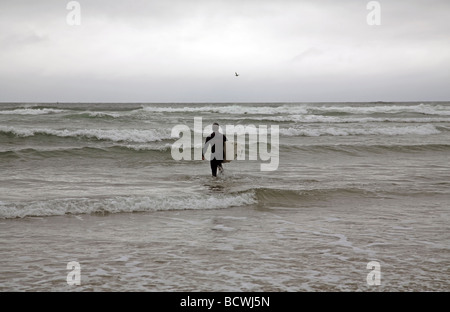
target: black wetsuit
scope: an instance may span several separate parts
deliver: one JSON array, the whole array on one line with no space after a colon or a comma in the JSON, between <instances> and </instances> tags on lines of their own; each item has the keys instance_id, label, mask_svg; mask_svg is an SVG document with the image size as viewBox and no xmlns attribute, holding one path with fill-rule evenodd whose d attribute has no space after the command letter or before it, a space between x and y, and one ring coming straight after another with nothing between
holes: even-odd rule
<instances>
[{"instance_id":1,"label":"black wetsuit","mask_svg":"<svg viewBox=\"0 0 450 312\"><path fill-rule=\"evenodd\" d=\"M224 159L225 152L224 145L227 140L226 136L218 132L214 132L209 136L207 137L205 143L204 147L202 151L202 155L203 157L209 144L211 147L211 157L210 161L212 176L217 176L217 168L222 166L222 163Z\"/></svg>"}]
</instances>

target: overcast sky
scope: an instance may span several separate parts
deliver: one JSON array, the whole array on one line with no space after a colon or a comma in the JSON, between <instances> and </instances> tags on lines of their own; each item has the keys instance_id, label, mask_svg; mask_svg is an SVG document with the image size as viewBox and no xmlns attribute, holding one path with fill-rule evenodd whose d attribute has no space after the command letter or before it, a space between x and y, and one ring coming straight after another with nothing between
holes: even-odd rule
<instances>
[{"instance_id":1,"label":"overcast sky","mask_svg":"<svg viewBox=\"0 0 450 312\"><path fill-rule=\"evenodd\" d=\"M81 25L68 26L67 17L72 11L65 8L70 1L60 0L0 0L0 101L55 102L294 102L351 101L403 101L450 100L450 0L381 0L381 25L370 26L367 22L369 0L198 0L78 0L81 7ZM235 78L235 71L241 74Z\"/></svg>"}]
</instances>

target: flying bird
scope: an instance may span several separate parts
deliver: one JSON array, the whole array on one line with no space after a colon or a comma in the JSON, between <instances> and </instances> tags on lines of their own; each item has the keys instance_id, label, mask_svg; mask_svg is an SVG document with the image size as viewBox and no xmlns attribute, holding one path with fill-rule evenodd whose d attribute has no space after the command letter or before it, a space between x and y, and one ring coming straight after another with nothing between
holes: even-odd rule
<instances>
[{"instance_id":1,"label":"flying bird","mask_svg":"<svg viewBox=\"0 0 450 312\"><path fill-rule=\"evenodd\" d=\"M239 75L236 71L235 74L236 77L239 76Z\"/></svg>"}]
</instances>

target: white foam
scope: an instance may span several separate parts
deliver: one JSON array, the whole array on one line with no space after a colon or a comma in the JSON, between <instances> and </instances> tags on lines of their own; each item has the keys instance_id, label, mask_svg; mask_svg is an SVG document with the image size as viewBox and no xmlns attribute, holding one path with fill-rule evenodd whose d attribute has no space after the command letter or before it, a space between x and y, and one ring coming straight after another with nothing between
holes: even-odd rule
<instances>
[{"instance_id":1,"label":"white foam","mask_svg":"<svg viewBox=\"0 0 450 312\"><path fill-rule=\"evenodd\" d=\"M61 137L78 137L95 138L101 140L108 140L116 142L126 142L145 143L159 141L166 139L171 139L171 134L169 129L150 129L146 130L130 129L93 129L71 130L66 129L62 130L56 129L32 129L22 128L6 127L0 126L0 131L5 132L9 132L22 137L31 137L39 134L50 135Z\"/></svg>"},{"instance_id":2,"label":"white foam","mask_svg":"<svg viewBox=\"0 0 450 312\"><path fill-rule=\"evenodd\" d=\"M220 225L217 225L212 228L213 230L222 231L229 232L234 231L237 229L230 227L229 227L222 225L218 224Z\"/></svg>"},{"instance_id":3,"label":"white foam","mask_svg":"<svg viewBox=\"0 0 450 312\"><path fill-rule=\"evenodd\" d=\"M34 109L30 108L23 108L25 109L5 110L0 110L0 115L35 115L54 114L59 113L66 112L66 110L57 109L45 108Z\"/></svg>"},{"instance_id":4,"label":"white foam","mask_svg":"<svg viewBox=\"0 0 450 312\"><path fill-rule=\"evenodd\" d=\"M434 122L437 123L450 122L450 118L428 117L416 118L388 117L338 117L334 116L312 115L290 115L286 116L270 116L258 117L259 120L282 122L312 123L380 123L384 122L401 123L430 123ZM242 117L239 119L244 119L247 117Z\"/></svg>"},{"instance_id":5,"label":"white foam","mask_svg":"<svg viewBox=\"0 0 450 312\"><path fill-rule=\"evenodd\" d=\"M119 113L107 112L95 112L87 111L89 112L84 112L80 114L87 114L92 117L107 117L118 118L124 116Z\"/></svg>"},{"instance_id":6,"label":"white foam","mask_svg":"<svg viewBox=\"0 0 450 312\"><path fill-rule=\"evenodd\" d=\"M118 258L112 260L114 261L121 262L128 262L130 258L131 257L127 255L123 255Z\"/></svg>"},{"instance_id":7,"label":"white foam","mask_svg":"<svg viewBox=\"0 0 450 312\"><path fill-rule=\"evenodd\" d=\"M386 135L390 136L399 135L431 135L440 133L441 132L432 125L422 125L418 126L408 126L400 127L401 126L390 127L357 128L340 128L336 127L318 128L308 128L304 127L300 128L290 128L280 129L280 134L287 136L304 136L308 137L325 136L345 136L368 135Z\"/></svg>"},{"instance_id":8,"label":"white foam","mask_svg":"<svg viewBox=\"0 0 450 312\"><path fill-rule=\"evenodd\" d=\"M276 106L252 106L230 105L216 106L199 106L191 107L187 106L183 107L161 107L145 106L141 109L146 112L167 112L171 113L176 112L207 112L225 114L251 114L263 115L282 114L306 114L308 109L303 105L292 106L288 105Z\"/></svg>"},{"instance_id":9,"label":"white foam","mask_svg":"<svg viewBox=\"0 0 450 312\"><path fill-rule=\"evenodd\" d=\"M256 203L255 194L251 192L239 194L228 194L177 196L171 197L160 195L140 197L119 197L102 199L78 198L31 202L19 204L6 204L0 205L0 218L14 218L30 216L51 216L69 214L108 213L131 212L147 212L169 210L217 209L222 209L237 206L251 205Z\"/></svg>"},{"instance_id":10,"label":"white foam","mask_svg":"<svg viewBox=\"0 0 450 312\"><path fill-rule=\"evenodd\" d=\"M141 144L137 145L125 145L126 148L131 149L137 151L167 151L171 149L172 145L173 144L168 143L161 145L157 146ZM199 147L202 148L202 146Z\"/></svg>"},{"instance_id":11,"label":"white foam","mask_svg":"<svg viewBox=\"0 0 450 312\"><path fill-rule=\"evenodd\" d=\"M450 115L450 108L440 105L422 104L424 103L416 105L390 105L354 106L342 106L338 105L334 106L312 106L308 107L312 110L322 112L348 113L355 114L362 114L385 113L417 113L429 115Z\"/></svg>"},{"instance_id":12,"label":"white foam","mask_svg":"<svg viewBox=\"0 0 450 312\"><path fill-rule=\"evenodd\" d=\"M273 115L278 114L304 115L314 113L338 113L361 114L388 113L388 114L401 113L418 113L428 115L439 115L450 116L450 108L442 105L422 104L415 105L385 105L369 104L362 106L346 106L338 104L332 105L306 104L287 104L276 106L268 106L228 105L183 106L175 107L165 107L143 106L141 111L148 112L166 112L170 113L183 112L207 112L225 114Z\"/></svg>"}]
</instances>

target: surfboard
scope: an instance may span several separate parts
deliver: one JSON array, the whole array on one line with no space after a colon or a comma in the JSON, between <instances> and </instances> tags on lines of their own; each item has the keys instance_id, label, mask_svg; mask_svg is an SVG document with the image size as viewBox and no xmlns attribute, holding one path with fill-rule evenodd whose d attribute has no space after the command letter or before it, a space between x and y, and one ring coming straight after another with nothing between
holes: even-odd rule
<instances>
[{"instance_id":1,"label":"surfboard","mask_svg":"<svg viewBox=\"0 0 450 312\"><path fill-rule=\"evenodd\" d=\"M224 156L225 156L223 161L224 163L228 163L232 161L237 159L238 157L243 151L239 143L236 142L226 141L224 147ZM206 160L210 160L211 150L211 146L209 146L206 151L205 156Z\"/></svg>"},{"instance_id":2,"label":"surfboard","mask_svg":"<svg viewBox=\"0 0 450 312\"><path fill-rule=\"evenodd\" d=\"M225 144L224 149L225 147L225 158L223 162L226 163L230 162L233 160L237 159L238 153L238 143L236 142L226 141Z\"/></svg>"}]
</instances>

